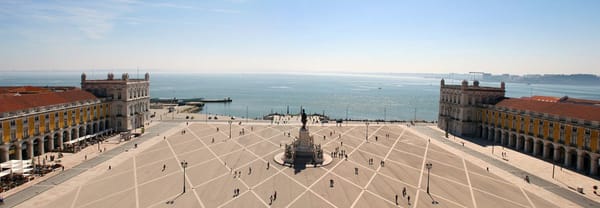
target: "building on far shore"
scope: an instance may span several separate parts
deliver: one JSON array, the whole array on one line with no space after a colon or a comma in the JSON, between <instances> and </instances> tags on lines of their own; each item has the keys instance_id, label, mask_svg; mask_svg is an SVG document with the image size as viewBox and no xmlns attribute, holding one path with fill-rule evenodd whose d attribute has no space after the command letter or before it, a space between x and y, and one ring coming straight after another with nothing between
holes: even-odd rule
<instances>
[{"instance_id":1,"label":"building on far shore","mask_svg":"<svg viewBox=\"0 0 600 208\"><path fill-rule=\"evenodd\" d=\"M499 88L479 86L478 81L474 81L472 86L467 81L463 81L461 85L446 85L442 78L440 90L440 107L437 127L449 133L468 138L482 138L542 159L594 176L599 176L600 148L600 101L579 99L567 97L559 97L537 96L517 98L508 98L504 96L505 88L504 82Z\"/></svg>"},{"instance_id":2,"label":"building on far shore","mask_svg":"<svg viewBox=\"0 0 600 208\"><path fill-rule=\"evenodd\" d=\"M150 100L149 89L149 73L145 74L144 79L131 79L127 73L122 74L121 79L115 79L114 74L110 73L108 74L107 79L93 80L88 80L84 72L81 76L81 88L106 101L111 107L111 120L114 124L114 128L118 131L125 131L137 128L143 127L145 122L149 119Z\"/></svg>"},{"instance_id":3,"label":"building on far shore","mask_svg":"<svg viewBox=\"0 0 600 208\"><path fill-rule=\"evenodd\" d=\"M113 74L109 73L106 80L87 80L85 74L81 75L81 88L71 87L52 87L14 86L0 87L0 162L11 160L27 160L50 151L75 151L90 141L96 141L102 137L111 133L128 131L137 128L143 127L149 116L149 74L146 72L144 79L130 79L127 73L123 74L121 79L115 79Z\"/></svg>"}]
</instances>

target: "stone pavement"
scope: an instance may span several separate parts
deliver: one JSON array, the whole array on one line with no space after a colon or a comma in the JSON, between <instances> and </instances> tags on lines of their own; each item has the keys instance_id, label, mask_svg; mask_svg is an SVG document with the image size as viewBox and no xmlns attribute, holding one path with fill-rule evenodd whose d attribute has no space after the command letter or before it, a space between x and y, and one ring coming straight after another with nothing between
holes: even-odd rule
<instances>
[{"instance_id":1,"label":"stone pavement","mask_svg":"<svg viewBox=\"0 0 600 208\"><path fill-rule=\"evenodd\" d=\"M283 151L283 144L291 142L298 131L298 125L232 124L232 139L229 138L229 124L194 122L163 140L162 136L154 138L140 149L123 153L99 165L97 177L82 179L80 175L66 182L71 184L46 187L46 192L23 203L18 207L336 207L565 207L544 199L451 152L402 126L394 125L372 125L368 126L369 138L365 138L367 128L363 125L349 125L341 127L330 125L308 127L316 143L322 144L325 152L346 151L348 159L337 157L330 165L317 168L298 169L277 165L272 161L273 155ZM428 161L434 164L429 175L425 165ZM184 178L183 169L180 164L183 160L188 163ZM402 195L402 189L406 187L406 196ZM429 181L430 195L426 190ZM234 194L234 189L239 189L239 194ZM187 189L183 194L183 183ZM177 124L175 121L164 124ZM331 188L330 179L334 182Z\"/></svg>"},{"instance_id":2,"label":"stone pavement","mask_svg":"<svg viewBox=\"0 0 600 208\"><path fill-rule=\"evenodd\" d=\"M452 134L447 140L444 133L435 126L418 126L413 129L431 138L438 140L456 149L486 162L491 167L500 169L514 176L521 181L526 175L529 176L531 184L562 197L571 202L577 204L574 206L589 207L600 207L599 197L589 193L587 197L571 189L573 187L556 180L551 179L552 164L534 157L500 146L495 147L494 155L491 154L491 147L483 147L468 140L464 140L460 138L453 138ZM592 184L598 184L597 180L588 177L565 169L564 171L557 165L556 176L568 174L569 179L565 178L564 180L569 180L569 183L573 183L582 184L587 183L590 191ZM509 155L503 159L499 156L503 151ZM596 200L588 199L595 196ZM467 147L462 144L463 141ZM535 167L542 167L536 169Z\"/></svg>"},{"instance_id":3,"label":"stone pavement","mask_svg":"<svg viewBox=\"0 0 600 208\"><path fill-rule=\"evenodd\" d=\"M6 198L4 204L0 207L13 207L54 187L81 174L98 165L116 156L123 152L127 149L131 149L134 145L134 143L141 143L146 141L157 134L157 132L163 132L177 125L177 123L169 123L167 124L153 125L148 128L143 136L131 140L124 144L111 149L107 149L107 151L96 156L90 154L88 159L71 168L67 168L63 171L56 173L56 175L50 177L40 182L10 196ZM97 146L85 148L95 149ZM86 153L79 153L80 156Z\"/></svg>"}]
</instances>

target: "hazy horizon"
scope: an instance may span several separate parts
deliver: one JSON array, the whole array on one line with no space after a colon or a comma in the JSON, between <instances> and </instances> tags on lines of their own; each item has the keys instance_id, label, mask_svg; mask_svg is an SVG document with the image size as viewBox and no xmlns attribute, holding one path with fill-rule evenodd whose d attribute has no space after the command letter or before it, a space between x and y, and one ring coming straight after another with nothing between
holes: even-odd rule
<instances>
[{"instance_id":1,"label":"hazy horizon","mask_svg":"<svg viewBox=\"0 0 600 208\"><path fill-rule=\"evenodd\" d=\"M600 61L596 61L600 54L596 49L600 47L600 1L579 0L575 1L519 1L513 0L491 1L381 1L374 2L350 1L263 1L245 0L163 1L105 0L101 1L1 1L0 6L0 44L0 72L25 71L53 72L60 71L86 72L105 69L117 72L147 71L157 73L164 71L182 73L305 73L325 72L330 73L467 73L473 71L501 74L600 74Z\"/></svg>"}]
</instances>

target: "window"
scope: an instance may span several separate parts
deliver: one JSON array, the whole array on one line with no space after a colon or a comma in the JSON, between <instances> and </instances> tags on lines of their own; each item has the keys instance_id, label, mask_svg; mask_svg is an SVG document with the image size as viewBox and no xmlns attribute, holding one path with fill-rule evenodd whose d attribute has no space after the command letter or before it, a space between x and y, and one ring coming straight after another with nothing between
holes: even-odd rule
<instances>
[{"instance_id":1,"label":"window","mask_svg":"<svg viewBox=\"0 0 600 208\"><path fill-rule=\"evenodd\" d=\"M590 147L590 137L591 133L590 129L585 129L584 138L584 147L587 149L591 148Z\"/></svg>"},{"instance_id":2,"label":"window","mask_svg":"<svg viewBox=\"0 0 600 208\"><path fill-rule=\"evenodd\" d=\"M36 122L39 121L39 116L35 116L34 119Z\"/></svg>"},{"instance_id":3,"label":"window","mask_svg":"<svg viewBox=\"0 0 600 208\"><path fill-rule=\"evenodd\" d=\"M16 138L16 130L12 129L11 132L11 140L15 140Z\"/></svg>"},{"instance_id":4,"label":"window","mask_svg":"<svg viewBox=\"0 0 600 208\"><path fill-rule=\"evenodd\" d=\"M550 122L549 125L549 137L553 137L554 133L554 126L553 122Z\"/></svg>"},{"instance_id":5,"label":"window","mask_svg":"<svg viewBox=\"0 0 600 208\"><path fill-rule=\"evenodd\" d=\"M120 100L121 99L121 95L120 91L117 95L117 99Z\"/></svg>"},{"instance_id":6,"label":"window","mask_svg":"<svg viewBox=\"0 0 600 208\"><path fill-rule=\"evenodd\" d=\"M55 129L59 129L59 124L58 120L56 121L55 122Z\"/></svg>"},{"instance_id":7,"label":"window","mask_svg":"<svg viewBox=\"0 0 600 208\"><path fill-rule=\"evenodd\" d=\"M570 144L572 145L576 145L577 141L577 129L576 127L572 127L571 139Z\"/></svg>"},{"instance_id":8,"label":"window","mask_svg":"<svg viewBox=\"0 0 600 208\"><path fill-rule=\"evenodd\" d=\"M39 124L36 124L34 129L34 133L35 135L39 135L40 134L39 129Z\"/></svg>"},{"instance_id":9,"label":"window","mask_svg":"<svg viewBox=\"0 0 600 208\"><path fill-rule=\"evenodd\" d=\"M530 119L529 122L529 130L528 128L529 134L532 134L533 132L533 125L534 127L533 123L533 119Z\"/></svg>"},{"instance_id":10,"label":"window","mask_svg":"<svg viewBox=\"0 0 600 208\"><path fill-rule=\"evenodd\" d=\"M10 122L10 126L13 127L16 125L16 121L15 120L11 120Z\"/></svg>"},{"instance_id":11,"label":"window","mask_svg":"<svg viewBox=\"0 0 600 208\"><path fill-rule=\"evenodd\" d=\"M49 122L45 124L45 131L48 132L49 132L50 128L49 126Z\"/></svg>"},{"instance_id":12,"label":"window","mask_svg":"<svg viewBox=\"0 0 600 208\"><path fill-rule=\"evenodd\" d=\"M29 136L29 131L27 127L26 127L24 128L23 129L23 138L28 138Z\"/></svg>"}]
</instances>

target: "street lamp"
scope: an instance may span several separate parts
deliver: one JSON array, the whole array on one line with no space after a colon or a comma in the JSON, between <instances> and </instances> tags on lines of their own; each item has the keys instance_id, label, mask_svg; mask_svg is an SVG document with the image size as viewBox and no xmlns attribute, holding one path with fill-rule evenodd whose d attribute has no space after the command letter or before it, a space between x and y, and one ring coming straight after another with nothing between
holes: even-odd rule
<instances>
[{"instance_id":1,"label":"street lamp","mask_svg":"<svg viewBox=\"0 0 600 208\"><path fill-rule=\"evenodd\" d=\"M368 130L369 122L364 123L366 124L366 141L368 144Z\"/></svg>"},{"instance_id":2,"label":"street lamp","mask_svg":"<svg viewBox=\"0 0 600 208\"><path fill-rule=\"evenodd\" d=\"M228 121L229 127L229 137L231 140L231 127L232 121L230 120Z\"/></svg>"},{"instance_id":3,"label":"street lamp","mask_svg":"<svg viewBox=\"0 0 600 208\"><path fill-rule=\"evenodd\" d=\"M187 192L186 191L186 184L185 175L186 177L185 171L188 165L188 162L184 161L183 162L182 160L181 165L183 169L183 193Z\"/></svg>"},{"instance_id":4,"label":"street lamp","mask_svg":"<svg viewBox=\"0 0 600 208\"><path fill-rule=\"evenodd\" d=\"M428 171L427 184L427 191L428 195L430 193L429 190L429 179L430 171L432 167L432 163L431 162L427 162L429 163L426 163L426 167Z\"/></svg>"}]
</instances>

